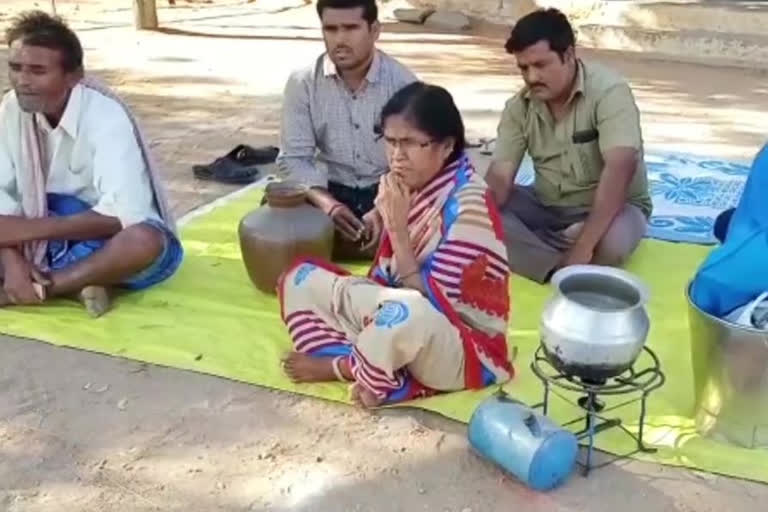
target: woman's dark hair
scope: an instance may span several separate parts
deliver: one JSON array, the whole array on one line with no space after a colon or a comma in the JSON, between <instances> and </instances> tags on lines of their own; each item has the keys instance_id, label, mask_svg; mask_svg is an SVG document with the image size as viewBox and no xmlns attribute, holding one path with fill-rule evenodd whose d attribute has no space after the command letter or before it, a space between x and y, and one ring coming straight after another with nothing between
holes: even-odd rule
<instances>
[{"instance_id":1,"label":"woman's dark hair","mask_svg":"<svg viewBox=\"0 0 768 512\"><path fill-rule=\"evenodd\" d=\"M6 29L5 37L9 46L15 41L19 39L26 45L37 46L59 51L61 55L61 61L64 71L73 72L81 70L83 66L83 49L77 36L66 24L62 19L39 10L25 11L13 18L10 26Z\"/></svg>"},{"instance_id":2,"label":"woman's dark hair","mask_svg":"<svg viewBox=\"0 0 768 512\"><path fill-rule=\"evenodd\" d=\"M551 50L557 53L562 61L566 51L575 45L575 36L571 25L566 16L560 11L554 8L547 8L534 11L519 19L513 28L505 46L508 53L517 53L541 41L548 41Z\"/></svg>"},{"instance_id":3,"label":"woman's dark hair","mask_svg":"<svg viewBox=\"0 0 768 512\"><path fill-rule=\"evenodd\" d=\"M319 0L316 7L318 15L322 18L323 10L327 8L346 9L361 7L363 8L363 17L367 22L369 26L376 22L378 17L378 8L375 0Z\"/></svg>"},{"instance_id":4,"label":"woman's dark hair","mask_svg":"<svg viewBox=\"0 0 768 512\"><path fill-rule=\"evenodd\" d=\"M394 94L382 109L380 124L378 130L382 134L387 119L394 115L402 115L418 129L437 141L441 142L452 137L455 141L453 151L447 160L446 164L455 161L463 152L466 146L465 129L461 115L450 93L442 87L421 82L414 82L404 87Z\"/></svg>"}]
</instances>

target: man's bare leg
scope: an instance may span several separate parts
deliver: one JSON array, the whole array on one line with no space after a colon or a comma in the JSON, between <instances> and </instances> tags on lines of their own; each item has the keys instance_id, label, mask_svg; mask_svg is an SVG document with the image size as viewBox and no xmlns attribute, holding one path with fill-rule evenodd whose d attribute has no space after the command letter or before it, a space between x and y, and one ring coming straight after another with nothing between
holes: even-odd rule
<instances>
[{"instance_id":1,"label":"man's bare leg","mask_svg":"<svg viewBox=\"0 0 768 512\"><path fill-rule=\"evenodd\" d=\"M110 301L108 289L103 286L97 286L87 286L82 289L78 295L78 300L82 303L86 310L92 317L97 318L106 313L110 307Z\"/></svg>"},{"instance_id":2,"label":"man's bare leg","mask_svg":"<svg viewBox=\"0 0 768 512\"><path fill-rule=\"evenodd\" d=\"M108 310L109 302L105 287L116 285L150 266L161 253L164 246L164 235L157 229L149 225L137 224L118 233L107 242L103 248L87 258L68 267L51 273L51 285L46 289L48 296L60 296L78 293L82 302L93 316L99 316Z\"/></svg>"}]
</instances>

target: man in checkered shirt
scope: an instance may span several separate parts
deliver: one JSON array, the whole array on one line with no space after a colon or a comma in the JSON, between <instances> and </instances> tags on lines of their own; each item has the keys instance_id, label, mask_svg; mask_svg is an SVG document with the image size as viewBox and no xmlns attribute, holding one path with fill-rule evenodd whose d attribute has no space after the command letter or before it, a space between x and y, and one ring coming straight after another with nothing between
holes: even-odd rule
<instances>
[{"instance_id":1,"label":"man in checkered shirt","mask_svg":"<svg viewBox=\"0 0 768 512\"><path fill-rule=\"evenodd\" d=\"M360 248L368 255L377 243L381 229L381 221L373 206L377 194L379 178L388 170L384 147L377 134L376 125L381 109L393 94L417 78L407 68L374 46L381 32L375 0L319 0L317 4L326 50L311 66L297 71L292 74L285 88L281 132L281 151L277 162L284 178L297 181L309 187L308 200L332 218L339 234L334 252L335 257L360 256Z\"/></svg>"}]
</instances>

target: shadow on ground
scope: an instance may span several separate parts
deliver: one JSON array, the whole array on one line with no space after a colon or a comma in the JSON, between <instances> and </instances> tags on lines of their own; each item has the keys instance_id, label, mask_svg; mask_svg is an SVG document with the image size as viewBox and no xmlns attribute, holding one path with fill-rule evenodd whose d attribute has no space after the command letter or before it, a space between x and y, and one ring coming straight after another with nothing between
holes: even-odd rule
<instances>
[{"instance_id":1,"label":"shadow on ground","mask_svg":"<svg viewBox=\"0 0 768 512\"><path fill-rule=\"evenodd\" d=\"M714 510L725 501L735 510L756 510L757 498L767 491L717 477L702 477L637 463L595 471L588 479L575 474L564 487L548 494L534 493L469 451L463 426L422 411L392 410L370 414L349 406L312 400L211 377L65 349L52 350L43 344L2 339L3 359L10 369L0 382L0 503L25 505L34 511L47 502L83 510L95 509L95 504L108 504L99 510L282 511L489 511L519 509L530 511L613 511L626 508L627 496L642 497L643 510L678 511L675 487L687 486L688 492L700 496L696 510ZM45 371L55 361L57 373Z\"/></svg>"}]
</instances>

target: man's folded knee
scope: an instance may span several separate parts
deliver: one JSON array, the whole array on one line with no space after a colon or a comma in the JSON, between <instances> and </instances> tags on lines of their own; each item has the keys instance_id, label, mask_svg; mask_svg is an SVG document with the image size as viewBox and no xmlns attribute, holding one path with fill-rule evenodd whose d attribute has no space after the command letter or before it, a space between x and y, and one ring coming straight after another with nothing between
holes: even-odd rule
<instances>
[{"instance_id":1,"label":"man's folded knee","mask_svg":"<svg viewBox=\"0 0 768 512\"><path fill-rule=\"evenodd\" d=\"M120 234L121 238L133 248L141 250L142 254L146 254L149 260L153 260L161 254L164 248L166 234L161 231L158 227L145 223L139 223L131 226L123 230Z\"/></svg>"},{"instance_id":2,"label":"man's folded knee","mask_svg":"<svg viewBox=\"0 0 768 512\"><path fill-rule=\"evenodd\" d=\"M594 255L593 262L600 265L619 266L624 263L636 248L641 238L630 236L626 233L613 233L609 232L601 241L596 248Z\"/></svg>"},{"instance_id":3,"label":"man's folded knee","mask_svg":"<svg viewBox=\"0 0 768 512\"><path fill-rule=\"evenodd\" d=\"M646 233L647 221L641 210L634 206L628 204L614 221L601 241L596 248L594 258L594 263L605 265L618 266L624 263L635 250Z\"/></svg>"},{"instance_id":4,"label":"man's folded knee","mask_svg":"<svg viewBox=\"0 0 768 512\"><path fill-rule=\"evenodd\" d=\"M597 246L593 259L593 263L600 265L613 266L619 266L623 264L631 252L624 244L617 244L603 241Z\"/></svg>"}]
</instances>

